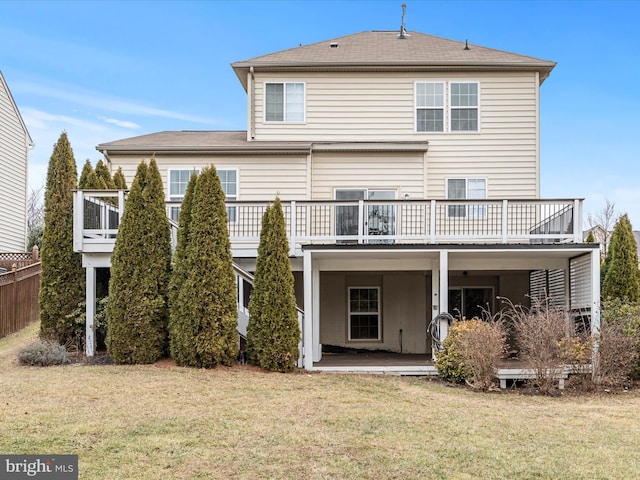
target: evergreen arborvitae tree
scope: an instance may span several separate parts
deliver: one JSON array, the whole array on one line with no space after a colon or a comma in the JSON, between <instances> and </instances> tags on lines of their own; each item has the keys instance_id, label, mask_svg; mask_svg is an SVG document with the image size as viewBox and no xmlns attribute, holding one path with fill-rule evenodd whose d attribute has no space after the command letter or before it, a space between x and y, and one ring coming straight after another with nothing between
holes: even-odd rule
<instances>
[{"instance_id":1,"label":"evergreen arborvitae tree","mask_svg":"<svg viewBox=\"0 0 640 480\"><path fill-rule=\"evenodd\" d=\"M155 160L151 159L148 168L144 160L139 166L124 211L117 236L113 255L107 309L107 349L115 362L121 364L151 363L163 356L167 349L167 325L168 319L167 290L170 274L171 247L170 228L165 209L162 182Z\"/></svg>"},{"instance_id":2,"label":"evergreen arborvitae tree","mask_svg":"<svg viewBox=\"0 0 640 480\"><path fill-rule=\"evenodd\" d=\"M187 276L179 292L176 307L180 318L187 319L192 323L185 328L185 345L190 345L193 351L185 358L177 360L188 366L210 368L219 365L232 365L236 359L238 347L236 289L228 231L225 198L215 167L204 168L198 177L194 192L189 230L189 238L186 250L186 266Z\"/></svg>"},{"instance_id":3,"label":"evergreen arborvitae tree","mask_svg":"<svg viewBox=\"0 0 640 480\"><path fill-rule=\"evenodd\" d=\"M270 212L271 208L269 205L263 214L258 251L258 255L256 259L256 268L254 274L254 281L249 300L249 310L250 314L247 329L247 339L246 350L248 361L258 366L265 349L265 342L271 342L262 333L264 322L265 298L265 293L267 289L265 285L266 280L267 260L271 254L271 239Z\"/></svg>"},{"instance_id":4,"label":"evergreen arborvitae tree","mask_svg":"<svg viewBox=\"0 0 640 480\"><path fill-rule=\"evenodd\" d=\"M173 268L169 288L169 306L170 310L169 325L170 348L171 356L178 365L191 365L196 363L195 350L192 343L195 333L192 328L191 317L180 308L178 297L188 276L187 263L187 247L189 243L192 212L193 197L197 180L197 174L194 170L187 186L180 210L177 244L173 259Z\"/></svg>"},{"instance_id":5,"label":"evergreen arborvitae tree","mask_svg":"<svg viewBox=\"0 0 640 480\"><path fill-rule=\"evenodd\" d=\"M127 189L127 185L126 180L121 167L118 167L117 171L116 172L113 177L114 184L114 188L121 190L125 190Z\"/></svg>"},{"instance_id":6,"label":"evergreen arborvitae tree","mask_svg":"<svg viewBox=\"0 0 640 480\"><path fill-rule=\"evenodd\" d=\"M640 272L638 265L637 245L633 235L632 226L626 214L619 218L614 228L609 245L609 251L605 260L606 270L602 287L602 295L606 300L615 298L636 302L640 301Z\"/></svg>"},{"instance_id":7,"label":"evergreen arborvitae tree","mask_svg":"<svg viewBox=\"0 0 640 480\"><path fill-rule=\"evenodd\" d=\"M96 165L95 170L97 176L101 180L104 185L103 189L115 189L116 187L114 182L108 169L102 160L99 160Z\"/></svg>"},{"instance_id":8,"label":"evergreen arborvitae tree","mask_svg":"<svg viewBox=\"0 0 640 480\"><path fill-rule=\"evenodd\" d=\"M66 132L63 132L55 145L49 162L46 184L44 230L41 253L42 269L39 299L41 326L41 336L54 339L63 344L70 344L77 341L77 332L73 319L68 318L85 298L85 273L81 263L81 254L73 252L73 195L72 190L76 188L77 176L76 162Z\"/></svg>"},{"instance_id":9,"label":"evergreen arborvitae tree","mask_svg":"<svg viewBox=\"0 0 640 480\"><path fill-rule=\"evenodd\" d=\"M87 159L83 167L78 183L78 189L83 190L88 188L87 185L89 175L93 172L95 174L93 167L89 159Z\"/></svg>"},{"instance_id":10,"label":"evergreen arborvitae tree","mask_svg":"<svg viewBox=\"0 0 640 480\"><path fill-rule=\"evenodd\" d=\"M595 243L595 235L594 237L593 231L589 231L589 232L585 240L585 243Z\"/></svg>"},{"instance_id":11,"label":"evergreen arborvitae tree","mask_svg":"<svg viewBox=\"0 0 640 480\"><path fill-rule=\"evenodd\" d=\"M248 351L250 342L254 344L251 348L252 355L257 359L257 364L263 368L273 371L288 372L294 370L299 354L298 347L300 336L294 288L294 279L289 258L289 245L286 233L284 217L280 200L277 198L268 212L267 242L269 246L261 253L267 253L260 270L256 267L255 285L250 302L250 323L254 320L251 330L251 337L247 337ZM251 307L254 294L257 300L252 304L258 308L258 315L255 320Z\"/></svg>"}]
</instances>

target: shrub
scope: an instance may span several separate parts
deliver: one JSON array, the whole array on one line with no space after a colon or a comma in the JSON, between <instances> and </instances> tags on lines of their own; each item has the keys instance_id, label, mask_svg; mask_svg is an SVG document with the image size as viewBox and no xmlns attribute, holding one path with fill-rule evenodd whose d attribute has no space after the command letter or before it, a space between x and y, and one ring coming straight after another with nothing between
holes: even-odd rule
<instances>
[{"instance_id":1,"label":"shrub","mask_svg":"<svg viewBox=\"0 0 640 480\"><path fill-rule=\"evenodd\" d=\"M541 393L548 394L553 391L557 383L558 374L564 369L567 352L567 339L575 337L575 328L567 312L550 306L546 303L537 302L532 312L520 306L513 306L509 314L512 318L516 341L519 348L519 358L534 370L536 375L535 382Z\"/></svg>"},{"instance_id":2,"label":"shrub","mask_svg":"<svg viewBox=\"0 0 640 480\"><path fill-rule=\"evenodd\" d=\"M76 309L70 314L67 317L73 327L73 341L66 346L72 346L79 351L85 350L86 336L86 300L79 303ZM96 308L94 318L97 344L103 344L106 338L107 327L106 312L105 312L108 301L108 297L103 297L96 302Z\"/></svg>"},{"instance_id":3,"label":"shrub","mask_svg":"<svg viewBox=\"0 0 640 480\"><path fill-rule=\"evenodd\" d=\"M629 385L638 364L639 356L638 348L639 336L637 332L630 334L623 323L603 322L598 339L598 360L594 366L593 379L597 386L622 387Z\"/></svg>"},{"instance_id":4,"label":"shrub","mask_svg":"<svg viewBox=\"0 0 640 480\"><path fill-rule=\"evenodd\" d=\"M635 359L635 364L633 370L632 377L640 378L640 303L630 302L615 298L603 302L601 314L601 332L602 336L599 347L600 357L600 363L607 362L612 362L624 365L627 360ZM626 336L629 340L621 338L619 334ZM602 368L610 368L605 365L601 365ZM614 360L616 356L621 358ZM613 341L617 338L618 342Z\"/></svg>"},{"instance_id":5,"label":"shrub","mask_svg":"<svg viewBox=\"0 0 640 480\"><path fill-rule=\"evenodd\" d=\"M435 363L439 375L442 379L456 383L463 383L472 377L469 367L464 362L464 358L461 351L461 347L457 337L459 336L459 326L462 322L458 322L454 326L450 328L447 336L442 344L442 349L437 355Z\"/></svg>"},{"instance_id":6,"label":"shrub","mask_svg":"<svg viewBox=\"0 0 640 480\"><path fill-rule=\"evenodd\" d=\"M39 340L32 343L21 350L18 355L19 364L30 366L48 366L65 364L69 362L68 353L65 347L54 341L43 340Z\"/></svg>"},{"instance_id":7,"label":"shrub","mask_svg":"<svg viewBox=\"0 0 640 480\"><path fill-rule=\"evenodd\" d=\"M460 383L465 382L476 388L487 390L493 384L499 363L506 353L506 333L502 320L487 317L486 320L475 319L457 322L450 330L448 335L443 344L443 350L438 354L435 364L439 373L444 379Z\"/></svg>"}]
</instances>

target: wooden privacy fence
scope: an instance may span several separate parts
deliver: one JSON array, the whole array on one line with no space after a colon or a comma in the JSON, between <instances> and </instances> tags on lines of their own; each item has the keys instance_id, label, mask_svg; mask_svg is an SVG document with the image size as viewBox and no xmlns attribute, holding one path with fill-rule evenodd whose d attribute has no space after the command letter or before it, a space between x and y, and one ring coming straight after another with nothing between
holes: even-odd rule
<instances>
[{"instance_id":1,"label":"wooden privacy fence","mask_svg":"<svg viewBox=\"0 0 640 480\"><path fill-rule=\"evenodd\" d=\"M7 273L0 273L0 339L23 328L29 323L39 318L39 310L38 299L41 271L41 264L37 256L37 251L33 254L10 254L0 253L0 266L8 269ZM11 262L10 269L3 266Z\"/></svg>"}]
</instances>

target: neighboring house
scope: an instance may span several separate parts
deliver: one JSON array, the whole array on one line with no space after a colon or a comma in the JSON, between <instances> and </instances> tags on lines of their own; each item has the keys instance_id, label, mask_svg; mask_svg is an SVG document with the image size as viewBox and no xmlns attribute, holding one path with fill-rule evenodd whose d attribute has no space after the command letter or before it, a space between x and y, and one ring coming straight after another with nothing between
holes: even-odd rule
<instances>
[{"instance_id":1,"label":"neighboring house","mask_svg":"<svg viewBox=\"0 0 640 480\"><path fill-rule=\"evenodd\" d=\"M122 167L130 183L141 158L155 157L164 179L169 215L175 218L191 171L214 163L227 196L232 250L235 262L247 271L254 271L262 211L278 195L284 204L298 303L303 310L303 365L305 369L354 370L354 366L330 366L325 352L338 349L379 350L402 353L407 360L400 368L369 363L362 371L428 372L432 349L431 320L443 311L468 318L504 308L498 296L526 306L551 294L554 302L599 326L599 253L597 245L582 243L582 199L540 200L540 88L556 64L552 62L413 32L363 32L233 63L232 67L247 94L247 131L167 131L97 145L112 168ZM95 267L108 267L116 224L91 228L76 228L76 250L82 251L89 280ZM99 201L88 192L77 196L78 226L82 226L82 201Z\"/></svg>"},{"instance_id":2,"label":"neighboring house","mask_svg":"<svg viewBox=\"0 0 640 480\"><path fill-rule=\"evenodd\" d=\"M26 248L27 228L28 171L28 152L34 145L3 75L0 70L0 252L25 252Z\"/></svg>"}]
</instances>

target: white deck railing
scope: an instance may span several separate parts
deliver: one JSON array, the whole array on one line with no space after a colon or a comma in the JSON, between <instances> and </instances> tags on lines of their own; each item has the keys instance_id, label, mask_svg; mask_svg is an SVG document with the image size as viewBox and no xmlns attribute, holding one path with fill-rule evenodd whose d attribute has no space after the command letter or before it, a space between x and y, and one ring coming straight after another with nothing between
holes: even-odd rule
<instances>
[{"instance_id":1,"label":"white deck railing","mask_svg":"<svg viewBox=\"0 0 640 480\"><path fill-rule=\"evenodd\" d=\"M432 244L457 243L582 243L582 199L564 199L524 200L520 199L452 200L413 200L296 201L282 201L288 235L293 250L296 245L309 244L399 244L421 243ZM123 213L126 191L95 191L76 191L74 201L74 250L81 252L112 252L118 226ZM242 245L248 248L258 247L263 213L271 202L263 201L231 201L227 203L229 236L233 245ZM175 221L180 203L167 202L167 212Z\"/></svg>"}]
</instances>

